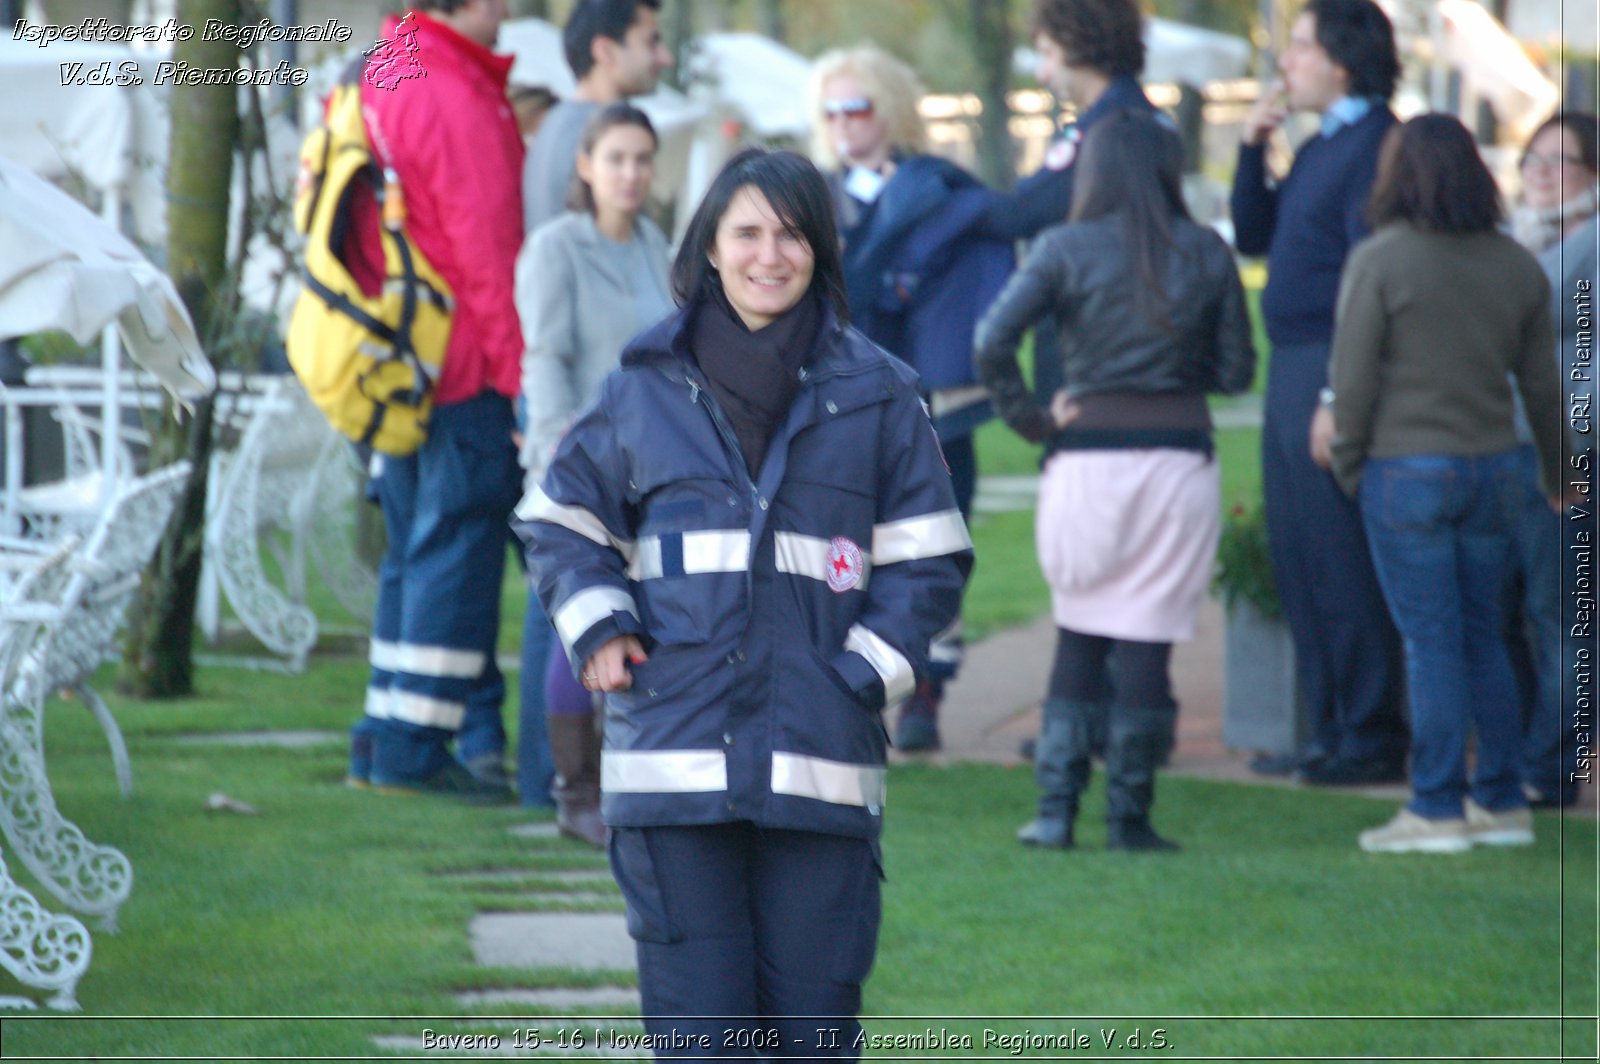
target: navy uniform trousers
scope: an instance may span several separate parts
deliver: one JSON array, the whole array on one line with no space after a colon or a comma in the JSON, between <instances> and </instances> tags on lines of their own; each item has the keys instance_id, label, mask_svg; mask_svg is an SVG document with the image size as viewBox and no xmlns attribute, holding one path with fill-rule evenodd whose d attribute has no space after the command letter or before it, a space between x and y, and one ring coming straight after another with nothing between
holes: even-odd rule
<instances>
[{"instance_id":1,"label":"navy uniform trousers","mask_svg":"<svg viewBox=\"0 0 1600 1064\"><path fill-rule=\"evenodd\" d=\"M389 541L382 568L374 626L366 715L353 731L368 736L372 748L371 779L378 784L416 782L438 770L449 759L448 744L457 737L461 759L503 754L505 740L501 712L505 684L494 658L509 519L522 483L512 439L512 401L492 392L471 399L433 409L428 442L413 456L386 459L375 482Z\"/></svg>"},{"instance_id":2,"label":"navy uniform trousers","mask_svg":"<svg viewBox=\"0 0 1600 1064\"><path fill-rule=\"evenodd\" d=\"M612 828L610 846L611 865L626 902L628 929L636 942L643 1020L662 1057L856 1059L859 1055L861 989L875 957L880 917L880 867L873 844L865 839L803 831L759 828L748 821L684 827Z\"/></svg>"},{"instance_id":3,"label":"navy uniform trousers","mask_svg":"<svg viewBox=\"0 0 1600 1064\"><path fill-rule=\"evenodd\" d=\"M1299 686L1307 706L1310 732L1306 752L1353 761L1402 760L1408 748L1401 645L1376 578L1358 505L1341 491L1332 475L1312 462L1308 444L1310 423L1326 381L1330 349L1325 343L1275 347L1270 358L1262 438L1263 491L1273 573L1295 648Z\"/></svg>"}]
</instances>

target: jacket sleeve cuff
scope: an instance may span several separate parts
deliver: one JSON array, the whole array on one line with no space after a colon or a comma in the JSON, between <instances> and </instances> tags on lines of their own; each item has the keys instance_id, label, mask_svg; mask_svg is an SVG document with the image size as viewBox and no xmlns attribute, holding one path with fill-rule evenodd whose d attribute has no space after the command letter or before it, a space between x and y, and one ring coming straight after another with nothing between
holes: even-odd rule
<instances>
[{"instance_id":1,"label":"jacket sleeve cuff","mask_svg":"<svg viewBox=\"0 0 1600 1064\"><path fill-rule=\"evenodd\" d=\"M867 709L876 711L885 708L886 693L883 681L871 664L861 655L853 651L842 651L832 659L832 666L860 703Z\"/></svg>"},{"instance_id":2,"label":"jacket sleeve cuff","mask_svg":"<svg viewBox=\"0 0 1600 1064\"><path fill-rule=\"evenodd\" d=\"M642 624L631 614L624 611L617 611L590 627L571 648L570 658L576 672L601 646L615 638L632 635L639 638L647 651L651 649Z\"/></svg>"}]
</instances>

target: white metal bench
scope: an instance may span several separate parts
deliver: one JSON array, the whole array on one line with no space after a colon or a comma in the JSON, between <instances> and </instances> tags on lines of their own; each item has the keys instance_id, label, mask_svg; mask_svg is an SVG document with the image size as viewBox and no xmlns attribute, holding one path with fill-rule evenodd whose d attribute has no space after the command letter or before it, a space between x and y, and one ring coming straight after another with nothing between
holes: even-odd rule
<instances>
[{"instance_id":1,"label":"white metal bench","mask_svg":"<svg viewBox=\"0 0 1600 1064\"><path fill-rule=\"evenodd\" d=\"M114 931L117 911L132 887L132 867L120 850L92 843L57 810L44 770L43 713L46 699L57 690L70 690L90 707L106 732L124 794L132 787L126 748L113 716L87 680L110 656L126 610L188 478L188 463L178 463L132 481L121 490L83 545L68 557L65 582L36 580L7 605L20 616L36 618L44 628L44 637L33 642L9 676L0 711L6 739L28 749L18 757L35 759L38 770L10 778L0 774L0 826L21 860L48 890L77 911L99 917L102 928Z\"/></svg>"},{"instance_id":2,"label":"white metal bench","mask_svg":"<svg viewBox=\"0 0 1600 1064\"><path fill-rule=\"evenodd\" d=\"M306 603L308 568L312 564L336 598L361 623L369 620L376 591L376 574L356 558L354 529L359 475L350 446L328 426L294 377L273 378L238 408L243 417L237 445L213 457L205 533L205 566L196 618L208 640L216 642L221 628L220 607L223 595L245 629L298 672L317 637L318 620ZM273 580L262 553L270 553L280 576Z\"/></svg>"}]
</instances>

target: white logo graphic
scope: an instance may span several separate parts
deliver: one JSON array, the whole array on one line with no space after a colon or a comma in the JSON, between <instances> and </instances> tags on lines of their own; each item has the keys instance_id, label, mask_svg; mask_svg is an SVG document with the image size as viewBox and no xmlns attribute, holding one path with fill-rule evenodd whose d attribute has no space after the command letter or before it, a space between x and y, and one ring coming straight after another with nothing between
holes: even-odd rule
<instances>
[{"instance_id":1,"label":"white logo graphic","mask_svg":"<svg viewBox=\"0 0 1600 1064\"><path fill-rule=\"evenodd\" d=\"M829 544L827 581L829 588L836 593L842 593L857 587L861 582L864 571L864 561L862 552L858 546L848 538L834 537Z\"/></svg>"}]
</instances>

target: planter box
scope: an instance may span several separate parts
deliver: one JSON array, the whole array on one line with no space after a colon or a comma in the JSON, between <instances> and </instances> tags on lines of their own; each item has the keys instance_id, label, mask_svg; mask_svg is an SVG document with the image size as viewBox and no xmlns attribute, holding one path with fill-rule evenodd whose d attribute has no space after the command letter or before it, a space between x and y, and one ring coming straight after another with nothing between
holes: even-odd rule
<instances>
[{"instance_id":1,"label":"planter box","mask_svg":"<svg viewBox=\"0 0 1600 1064\"><path fill-rule=\"evenodd\" d=\"M1277 755L1293 754L1300 749L1307 734L1306 715L1296 680L1295 654L1289 630L1285 621L1265 619L1253 606L1241 600L1228 609L1225 634L1223 740L1226 747Z\"/></svg>"}]
</instances>

